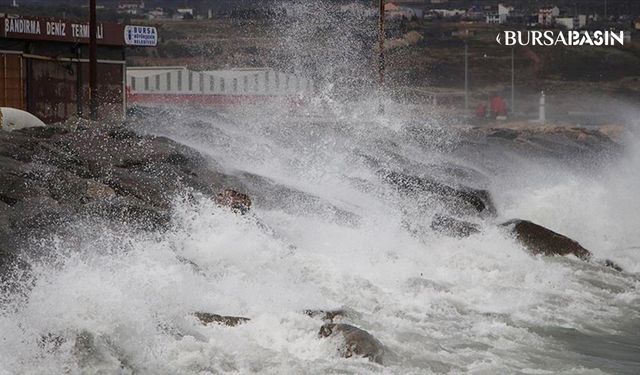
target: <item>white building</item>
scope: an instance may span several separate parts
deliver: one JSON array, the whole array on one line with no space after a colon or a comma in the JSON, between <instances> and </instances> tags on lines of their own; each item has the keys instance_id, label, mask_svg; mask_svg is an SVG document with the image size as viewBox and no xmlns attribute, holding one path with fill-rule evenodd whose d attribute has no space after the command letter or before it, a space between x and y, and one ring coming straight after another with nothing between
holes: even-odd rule
<instances>
[{"instance_id":1,"label":"white building","mask_svg":"<svg viewBox=\"0 0 640 375\"><path fill-rule=\"evenodd\" d=\"M567 29L570 30L577 28L577 20L572 17L557 17L559 18L555 18L555 23L558 25L562 26Z\"/></svg>"},{"instance_id":2,"label":"white building","mask_svg":"<svg viewBox=\"0 0 640 375\"><path fill-rule=\"evenodd\" d=\"M505 24L508 20L509 17L514 10L514 8L510 6L506 6L501 3L496 8L494 7L492 12L486 14L486 23L493 24Z\"/></svg>"},{"instance_id":3,"label":"white building","mask_svg":"<svg viewBox=\"0 0 640 375\"><path fill-rule=\"evenodd\" d=\"M165 9L161 8L156 8L152 10L151 10L147 13L147 17L150 19L164 19L168 18L168 13L163 10Z\"/></svg>"},{"instance_id":4,"label":"white building","mask_svg":"<svg viewBox=\"0 0 640 375\"><path fill-rule=\"evenodd\" d=\"M440 17L445 18L449 18L459 16L463 16L467 13L467 9L435 9L431 12L438 14Z\"/></svg>"},{"instance_id":5,"label":"white building","mask_svg":"<svg viewBox=\"0 0 640 375\"><path fill-rule=\"evenodd\" d=\"M486 23L489 24L499 24L500 22L500 18L498 14L496 13L488 13L486 16Z\"/></svg>"},{"instance_id":6,"label":"white building","mask_svg":"<svg viewBox=\"0 0 640 375\"><path fill-rule=\"evenodd\" d=\"M555 22L556 17L560 16L560 9L556 6L550 7L540 8L538 12L538 24L544 26L552 26Z\"/></svg>"},{"instance_id":7,"label":"white building","mask_svg":"<svg viewBox=\"0 0 640 375\"><path fill-rule=\"evenodd\" d=\"M118 13L124 14L135 15L139 15L143 13L144 12L145 6L144 1L136 2L138 1L134 2L123 2L119 3L117 10Z\"/></svg>"},{"instance_id":8,"label":"white building","mask_svg":"<svg viewBox=\"0 0 640 375\"><path fill-rule=\"evenodd\" d=\"M183 17L187 15L194 16L194 9L192 8L177 8L176 11L179 15L183 16Z\"/></svg>"},{"instance_id":9,"label":"white building","mask_svg":"<svg viewBox=\"0 0 640 375\"><path fill-rule=\"evenodd\" d=\"M506 6L500 3L499 5L498 3L498 14L500 18L500 22L501 24L506 23L509 16L510 16L514 9L512 6Z\"/></svg>"}]
</instances>

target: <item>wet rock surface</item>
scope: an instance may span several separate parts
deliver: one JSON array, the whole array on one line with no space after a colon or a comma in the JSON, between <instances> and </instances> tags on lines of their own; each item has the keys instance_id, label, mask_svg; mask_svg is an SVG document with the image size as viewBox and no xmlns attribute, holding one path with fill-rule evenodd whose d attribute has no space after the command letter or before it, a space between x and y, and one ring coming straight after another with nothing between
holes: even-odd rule
<instances>
[{"instance_id":1,"label":"wet rock surface","mask_svg":"<svg viewBox=\"0 0 640 375\"><path fill-rule=\"evenodd\" d=\"M560 255L559 256L573 255L583 260L591 260L591 253L577 242L561 234L555 232L542 226L526 220L514 219L500 225L508 229L527 250L534 254L540 254L548 256Z\"/></svg>"},{"instance_id":2,"label":"wet rock surface","mask_svg":"<svg viewBox=\"0 0 640 375\"><path fill-rule=\"evenodd\" d=\"M480 232L480 227L476 224L466 221L443 215L437 213L433 218L430 227L433 230L448 236L463 238Z\"/></svg>"},{"instance_id":3,"label":"wet rock surface","mask_svg":"<svg viewBox=\"0 0 640 375\"><path fill-rule=\"evenodd\" d=\"M351 314L348 311L343 309L331 310L318 310L308 309L303 311L304 314L310 317L314 318L318 318L328 323L333 323L335 320L343 318Z\"/></svg>"},{"instance_id":4,"label":"wet rock surface","mask_svg":"<svg viewBox=\"0 0 640 375\"><path fill-rule=\"evenodd\" d=\"M508 150L516 151L520 154L537 155L565 160L575 159L582 155L615 155L623 151L621 147L611 136L601 129L570 126L542 126L538 124L520 124L516 123L509 126L497 127L476 127L462 131L464 137L469 144L480 144L486 147L496 146L503 147Z\"/></svg>"},{"instance_id":5,"label":"wet rock surface","mask_svg":"<svg viewBox=\"0 0 640 375\"><path fill-rule=\"evenodd\" d=\"M107 126L94 123L80 123L17 130L12 132L0 132L0 233L0 270L17 261L16 250L19 243L54 230L78 215L94 216L129 223L144 229L158 229L168 225L173 196L186 190L213 196L224 188L226 176L215 171L211 164L194 150L163 137L139 135L121 126Z\"/></svg>"},{"instance_id":6,"label":"wet rock surface","mask_svg":"<svg viewBox=\"0 0 640 375\"><path fill-rule=\"evenodd\" d=\"M234 327L244 323L250 320L249 318L232 316L224 316L216 314L201 312L197 312L193 314L202 324L206 325L214 323L231 327Z\"/></svg>"},{"instance_id":7,"label":"wet rock surface","mask_svg":"<svg viewBox=\"0 0 640 375\"><path fill-rule=\"evenodd\" d=\"M479 189L463 186L454 186L447 184L425 177L420 177L394 171L385 171L382 178L388 183L394 186L399 190L408 193L431 195L438 199L446 205L452 214L459 215L493 216L497 213L490 194L487 190Z\"/></svg>"},{"instance_id":8,"label":"wet rock surface","mask_svg":"<svg viewBox=\"0 0 640 375\"><path fill-rule=\"evenodd\" d=\"M324 325L320 328L319 335L322 338L328 338L340 336L344 341L338 348L338 353L345 358L350 358L356 356L364 357L375 363L383 364L385 350L383 344L370 334L364 330L348 324L339 324L329 323Z\"/></svg>"}]
</instances>

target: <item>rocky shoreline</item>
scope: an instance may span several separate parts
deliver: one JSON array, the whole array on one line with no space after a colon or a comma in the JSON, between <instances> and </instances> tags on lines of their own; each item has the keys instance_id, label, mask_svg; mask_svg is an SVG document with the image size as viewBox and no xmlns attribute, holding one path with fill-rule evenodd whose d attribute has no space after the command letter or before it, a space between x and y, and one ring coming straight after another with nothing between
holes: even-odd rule
<instances>
[{"instance_id":1,"label":"rocky shoreline","mask_svg":"<svg viewBox=\"0 0 640 375\"><path fill-rule=\"evenodd\" d=\"M251 198L265 196L265 191L278 192L278 196L298 196L302 193L251 175L236 176L224 173L213 163L192 149L164 137L138 134L121 125L102 125L86 122L23 129L10 132L0 131L0 262L0 280L4 280L16 268L28 269L29 265L21 257L20 249L28 249L29 241L52 232L77 217L88 216L125 223L144 230L164 230L171 222L172 199L178 194L200 194L209 197L243 215L251 206ZM490 220L496 217L496 209L489 191L465 186L457 186L422 176L412 176L399 171L379 169L379 178L403 194L431 195L443 202L447 210L433 217L431 229L446 236L467 237L479 232L480 227L467 219ZM591 253L574 240L527 220L515 219L498 225L520 242L524 248L535 255L558 256L572 255L584 261L591 261ZM325 324L319 330L320 338L343 337L338 352L343 357L361 356L380 364L384 363L384 346L369 333L344 322L333 322L348 315L341 311L306 310L307 315L321 318ZM533 149L545 148L548 143L536 134L502 129L476 130L475 137L523 145ZM574 129L567 133L550 133L587 150L616 149L617 145L602 133ZM196 312L195 316L204 324L214 323L235 326L248 322L250 318L221 316L210 312ZM614 262L606 261L606 266L622 271ZM314 204L325 204L306 197ZM228 189L238 189L247 195Z\"/></svg>"},{"instance_id":2,"label":"rocky shoreline","mask_svg":"<svg viewBox=\"0 0 640 375\"><path fill-rule=\"evenodd\" d=\"M81 215L127 223L143 229L161 229L169 223L172 198L180 192L189 191L213 196L225 186L225 176L217 172L199 153L166 138L139 135L121 126L98 126L92 123L81 122L73 124L28 128L10 132L0 131L0 210L0 271L20 260L16 252L28 241L56 230L66 222Z\"/></svg>"}]
</instances>

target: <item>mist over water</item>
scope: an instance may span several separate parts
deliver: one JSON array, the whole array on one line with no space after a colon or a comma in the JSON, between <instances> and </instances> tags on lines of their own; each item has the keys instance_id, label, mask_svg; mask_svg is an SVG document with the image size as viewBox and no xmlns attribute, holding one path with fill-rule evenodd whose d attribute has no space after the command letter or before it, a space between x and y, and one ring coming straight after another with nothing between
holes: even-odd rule
<instances>
[{"instance_id":1,"label":"mist over water","mask_svg":"<svg viewBox=\"0 0 640 375\"><path fill-rule=\"evenodd\" d=\"M503 146L472 145L440 119L413 112L409 107L367 92L347 99L326 81L308 106L291 109L287 104L222 111L199 109L168 109L138 118L130 125L140 131L169 137L200 151L214 167L237 177L237 183L248 189L256 207L244 217L217 206L209 196L176 196L171 228L163 233L141 232L118 224L85 220L74 222L59 235L36 243L48 256L33 261L34 272L22 293L13 292L0 307L0 373L137 373L160 374L219 373L321 374L328 373L489 373L634 374L640 372L640 231L640 174L640 142L632 133L625 138L624 153L599 159L569 160L520 154ZM479 221L483 231L464 239L449 238L433 232L428 225L443 204L433 197L418 197L401 192L381 180L380 169L395 170L489 190L497 206L498 218ZM624 273L573 258L545 258L529 255L514 239L495 225L511 218L529 219L579 241L599 259L611 259L626 269ZM350 323L368 331L383 343L389 352L384 367L358 358L343 359L336 354L336 342L317 338L321 322L302 313L306 309L347 308ZM338 51L322 60L336 72L349 72L351 58L335 60L350 43L339 27L326 37ZM203 326L191 313L198 311L252 318L239 327ZM296 47L285 51L299 57L301 45L285 43ZM306 25L296 24L290 35L300 35ZM384 116L377 113L380 99L387 105ZM304 3L296 5L310 11L321 5ZM305 50L316 59L326 49ZM366 61L359 52L357 64Z\"/></svg>"}]
</instances>

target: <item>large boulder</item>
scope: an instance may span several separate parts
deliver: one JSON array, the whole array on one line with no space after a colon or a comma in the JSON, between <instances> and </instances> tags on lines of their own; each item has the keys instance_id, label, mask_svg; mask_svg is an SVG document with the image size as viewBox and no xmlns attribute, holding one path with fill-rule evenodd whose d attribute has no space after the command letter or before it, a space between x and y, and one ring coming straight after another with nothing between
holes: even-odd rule
<instances>
[{"instance_id":1,"label":"large boulder","mask_svg":"<svg viewBox=\"0 0 640 375\"><path fill-rule=\"evenodd\" d=\"M419 194L425 194L433 196L445 204L449 209L450 213L461 216L469 215L482 216L495 216L496 209L490 194L487 190L479 189L463 186L455 186L425 177L419 177L396 171L385 171L382 178L387 182L403 192Z\"/></svg>"},{"instance_id":2,"label":"large boulder","mask_svg":"<svg viewBox=\"0 0 640 375\"><path fill-rule=\"evenodd\" d=\"M169 221L173 198L178 192L189 191L198 192L212 197L225 187L227 176L217 172L211 162L192 149L163 137L143 136L121 126L85 122L72 124L19 129L8 132L0 132L0 221L0 269L5 269L17 259L17 248L26 248L25 242L62 227L65 222L78 216L95 216L128 223L144 229L156 229L165 227Z\"/></svg>"},{"instance_id":3,"label":"large boulder","mask_svg":"<svg viewBox=\"0 0 640 375\"><path fill-rule=\"evenodd\" d=\"M528 251L534 254L540 254L548 256L559 255L561 256L572 255L584 260L591 260L591 253L577 242L561 234L555 232L542 226L526 220L514 219L500 225L506 227Z\"/></svg>"},{"instance_id":4,"label":"large boulder","mask_svg":"<svg viewBox=\"0 0 640 375\"><path fill-rule=\"evenodd\" d=\"M350 358L354 356L358 356L366 358L375 363L383 364L385 350L383 344L370 334L364 330L348 324L339 324L329 323L324 325L320 328L319 335L322 338L333 338L338 337L342 339L338 348L339 354L345 358Z\"/></svg>"}]
</instances>

